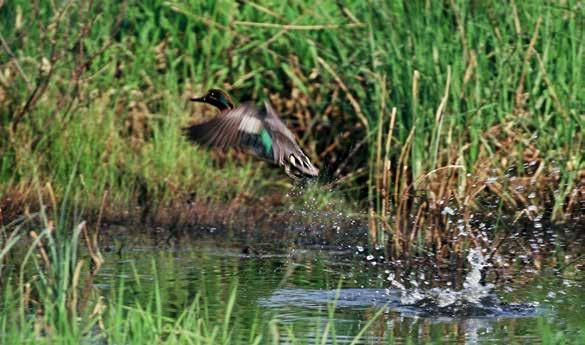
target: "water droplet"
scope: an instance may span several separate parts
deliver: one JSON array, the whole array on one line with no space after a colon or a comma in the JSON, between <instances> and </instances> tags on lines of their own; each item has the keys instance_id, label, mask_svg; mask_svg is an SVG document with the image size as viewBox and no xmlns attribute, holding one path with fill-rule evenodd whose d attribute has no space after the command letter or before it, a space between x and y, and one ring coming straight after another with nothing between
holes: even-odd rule
<instances>
[{"instance_id":1,"label":"water droplet","mask_svg":"<svg viewBox=\"0 0 585 345\"><path fill-rule=\"evenodd\" d=\"M443 215L447 215L445 214L451 215L451 216L455 214L455 211L451 208L447 206L442 210L441 214Z\"/></svg>"}]
</instances>

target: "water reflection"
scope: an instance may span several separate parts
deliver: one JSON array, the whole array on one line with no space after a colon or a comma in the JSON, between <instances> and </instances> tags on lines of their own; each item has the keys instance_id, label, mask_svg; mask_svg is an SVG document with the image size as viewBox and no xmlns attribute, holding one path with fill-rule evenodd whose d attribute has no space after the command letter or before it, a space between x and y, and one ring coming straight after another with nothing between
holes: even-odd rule
<instances>
[{"instance_id":1,"label":"water reflection","mask_svg":"<svg viewBox=\"0 0 585 345\"><path fill-rule=\"evenodd\" d=\"M430 291L434 288L464 288L467 272L453 272L452 276L444 279L433 279L438 275L425 273L422 265L419 272L402 274L394 267L382 262L374 263L366 258L370 253L360 252L353 248L335 251L310 248L295 248L269 251L262 243L254 243L259 252L244 251L241 242L221 241L183 241L178 245L160 245L149 240L133 238L134 243L126 244L124 251L110 250L97 285L106 296L120 288L120 280L124 280L128 304L147 301L151 296L155 279L160 282L163 311L170 316L178 315L199 293L206 297L211 318L222 320L221 310L228 300L232 286L236 284L238 291L233 323L237 329L246 330L255 322L277 319L278 324L288 327L297 339L317 339L330 319L332 301L335 305L333 326L338 344L349 343L380 309L384 308L382 315L373 322L364 334L363 344L375 344L388 341L421 343L434 342L451 342L463 344L520 342L527 343L540 339L540 329L546 320L551 320L554 333L562 330L568 339L577 339L582 322L581 312L585 307L585 294L582 274L574 271L571 277L564 277L553 274L527 279L514 276L499 279L506 284L497 283L489 294L499 299L489 301L495 308L490 315L454 315L425 313L424 305L405 305L403 298L404 291L392 286L387 276L420 277L419 291ZM280 341L285 344L290 334L281 331ZM527 309L525 303L540 303L539 308ZM479 284L479 279L474 274L472 284ZM521 308L514 309L515 303L521 303Z\"/></svg>"}]
</instances>

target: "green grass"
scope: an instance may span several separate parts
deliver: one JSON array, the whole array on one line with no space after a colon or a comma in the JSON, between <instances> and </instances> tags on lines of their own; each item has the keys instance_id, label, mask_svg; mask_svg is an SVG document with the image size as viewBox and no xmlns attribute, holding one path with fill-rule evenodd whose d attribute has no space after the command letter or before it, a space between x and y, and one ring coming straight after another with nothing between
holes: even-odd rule
<instances>
[{"instance_id":1,"label":"green grass","mask_svg":"<svg viewBox=\"0 0 585 345\"><path fill-rule=\"evenodd\" d=\"M254 160L224 160L185 142L178 129L208 110L185 101L211 87L227 88L238 100L269 98L299 135L309 155L321 166L324 182L333 181L342 195L369 210L371 238L376 242L391 241L397 256L415 245L425 247L440 241L431 229L441 227L441 233L451 233L443 216L418 216L414 226L408 215L431 214L449 201L467 213L480 212L482 199L495 199L506 212L519 212L532 204L551 210L555 221L569 220L574 212L583 169L585 71L585 10L577 0L556 4L545 0L507 3L452 1L313 2L301 0L288 4L270 0L261 4L211 1L81 2L32 2L16 0L5 3L0 10L4 54L0 55L0 194L31 193L32 171L38 171L42 183L51 185L59 199L64 193L72 170L76 171L73 195L93 195L74 202L96 210L107 191L108 204L122 209L147 202L157 205L177 199L193 198L205 204L222 205L238 198L286 192L283 175ZM487 187L488 177L503 178ZM526 189L524 194L515 192L518 182ZM323 198L336 199L340 193L324 194ZM538 197L526 198L533 191ZM413 196L425 192L423 199Z\"/></svg>"}]
</instances>

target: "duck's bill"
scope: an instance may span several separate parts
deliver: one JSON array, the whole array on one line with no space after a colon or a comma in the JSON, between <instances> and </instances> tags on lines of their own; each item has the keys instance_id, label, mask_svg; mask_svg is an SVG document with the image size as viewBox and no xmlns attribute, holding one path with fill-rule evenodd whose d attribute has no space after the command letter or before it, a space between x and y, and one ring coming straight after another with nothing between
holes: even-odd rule
<instances>
[{"instance_id":1,"label":"duck's bill","mask_svg":"<svg viewBox=\"0 0 585 345\"><path fill-rule=\"evenodd\" d=\"M205 101L205 97L193 97L189 99L191 100L189 101L196 102L200 102L204 103Z\"/></svg>"}]
</instances>

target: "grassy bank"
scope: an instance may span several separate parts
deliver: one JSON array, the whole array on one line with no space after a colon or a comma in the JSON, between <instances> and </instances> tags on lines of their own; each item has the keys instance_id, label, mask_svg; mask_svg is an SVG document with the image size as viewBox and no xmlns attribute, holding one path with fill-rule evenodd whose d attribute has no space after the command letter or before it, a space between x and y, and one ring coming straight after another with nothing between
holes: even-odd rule
<instances>
[{"instance_id":1,"label":"grassy bank","mask_svg":"<svg viewBox=\"0 0 585 345\"><path fill-rule=\"evenodd\" d=\"M550 218L555 221L578 221L584 197L584 102L585 10L579 1L571 0L558 4L545 1L494 3L460 1L378 2L322 2L298 1L292 4L215 1L141 1L5 2L0 9L2 49L0 60L0 184L4 212L19 200L34 202L36 185L42 186L44 195L61 199L69 188L76 204L96 211L103 204L116 211L139 206L149 211L194 202L212 209L237 209L246 203L265 209L286 194L288 181L276 170L239 155L211 153L184 142L179 128L212 113L211 109L185 101L211 87L226 88L238 100L269 98L301 139L309 156L322 168L322 180L337 191L328 195L315 188L323 206L342 195L368 211L370 237L376 242L388 242L397 257L417 248L430 248L438 254L446 248L460 250L470 241L482 243L480 223L500 224L522 219ZM508 220L493 216L493 210L510 214ZM460 237L460 219L468 236Z\"/></svg>"}]
</instances>

